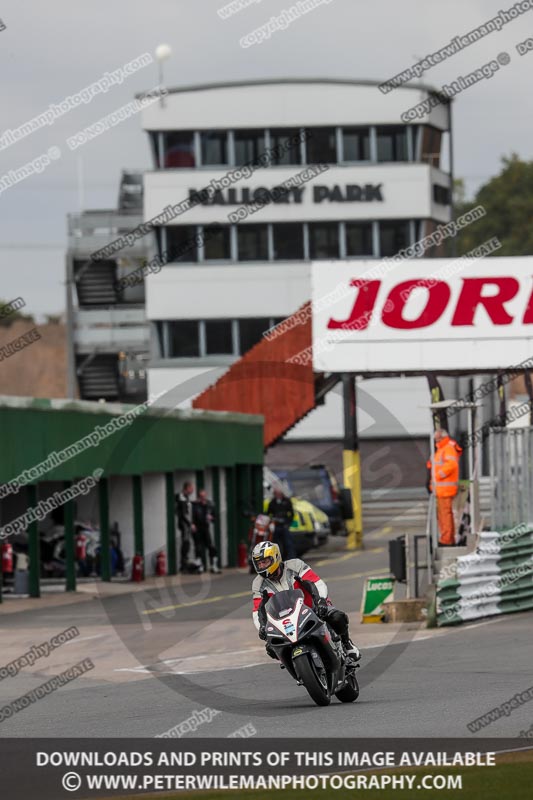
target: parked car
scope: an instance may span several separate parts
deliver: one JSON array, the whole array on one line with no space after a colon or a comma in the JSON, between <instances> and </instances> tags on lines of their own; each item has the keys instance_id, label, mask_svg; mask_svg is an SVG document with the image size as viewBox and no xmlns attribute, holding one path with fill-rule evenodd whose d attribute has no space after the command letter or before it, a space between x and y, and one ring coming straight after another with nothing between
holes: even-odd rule
<instances>
[{"instance_id":1,"label":"parked car","mask_svg":"<svg viewBox=\"0 0 533 800\"><path fill-rule=\"evenodd\" d=\"M308 501L299 497L291 496L293 506L294 518L290 528L297 556L301 556L310 549L321 546L327 541L330 531L329 519L325 513ZM266 514L271 498L267 497L264 501L263 509Z\"/></svg>"},{"instance_id":2,"label":"parked car","mask_svg":"<svg viewBox=\"0 0 533 800\"><path fill-rule=\"evenodd\" d=\"M294 469L274 468L273 472L282 480L292 494L309 502L326 514L329 519L331 531L334 534L346 535L345 519L353 517L350 490L340 487L332 470L324 465L313 465Z\"/></svg>"}]
</instances>

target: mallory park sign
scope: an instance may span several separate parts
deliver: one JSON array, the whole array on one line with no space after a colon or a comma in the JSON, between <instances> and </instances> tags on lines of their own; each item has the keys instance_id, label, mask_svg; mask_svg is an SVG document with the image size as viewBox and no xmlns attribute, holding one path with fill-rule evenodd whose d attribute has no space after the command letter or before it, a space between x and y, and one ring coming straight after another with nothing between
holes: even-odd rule
<instances>
[{"instance_id":1,"label":"mallory park sign","mask_svg":"<svg viewBox=\"0 0 533 800\"><path fill-rule=\"evenodd\" d=\"M276 186L270 189L263 187L252 189L247 187L222 189L208 192L204 190L189 189L189 199L191 203L209 206L216 205L246 205L264 201L281 204L301 204L308 187L296 187ZM383 202L382 188L381 184L348 184L343 186L337 185L332 186L316 185L309 187L313 203L334 202Z\"/></svg>"}]
</instances>

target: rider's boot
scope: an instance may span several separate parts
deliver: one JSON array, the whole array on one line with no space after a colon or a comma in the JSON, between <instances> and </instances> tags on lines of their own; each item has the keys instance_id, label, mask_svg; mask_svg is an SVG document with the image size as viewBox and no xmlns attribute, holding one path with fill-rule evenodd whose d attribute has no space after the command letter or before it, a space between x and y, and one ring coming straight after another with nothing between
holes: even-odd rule
<instances>
[{"instance_id":1,"label":"rider's boot","mask_svg":"<svg viewBox=\"0 0 533 800\"><path fill-rule=\"evenodd\" d=\"M342 643L344 647L347 657L356 662L360 661L361 657L361 653L359 649L351 640L348 635L346 635L341 637Z\"/></svg>"}]
</instances>

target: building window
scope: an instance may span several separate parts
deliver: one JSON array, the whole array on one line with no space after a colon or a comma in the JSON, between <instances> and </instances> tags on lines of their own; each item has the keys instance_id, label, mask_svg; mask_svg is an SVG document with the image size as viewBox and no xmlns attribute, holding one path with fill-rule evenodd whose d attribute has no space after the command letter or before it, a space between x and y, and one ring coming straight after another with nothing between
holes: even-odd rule
<instances>
[{"instance_id":1,"label":"building window","mask_svg":"<svg viewBox=\"0 0 533 800\"><path fill-rule=\"evenodd\" d=\"M370 161L370 133L369 128L344 128L342 132L343 148L343 161L347 162Z\"/></svg>"},{"instance_id":2,"label":"building window","mask_svg":"<svg viewBox=\"0 0 533 800\"><path fill-rule=\"evenodd\" d=\"M417 234L417 241L430 236L435 232L438 226L437 222L433 220L425 220L420 222L419 228ZM433 245L424 250L424 252L420 255L425 258L445 257L446 243L441 241L436 245Z\"/></svg>"},{"instance_id":3,"label":"building window","mask_svg":"<svg viewBox=\"0 0 533 800\"><path fill-rule=\"evenodd\" d=\"M193 132L166 132L163 134L164 140L164 168L191 168L196 167L194 149L194 136Z\"/></svg>"},{"instance_id":4,"label":"building window","mask_svg":"<svg viewBox=\"0 0 533 800\"><path fill-rule=\"evenodd\" d=\"M451 201L450 192L448 187L437 184L433 184L433 199L436 204L445 205L449 205Z\"/></svg>"},{"instance_id":5,"label":"building window","mask_svg":"<svg viewBox=\"0 0 533 800\"><path fill-rule=\"evenodd\" d=\"M301 154L301 131L297 128L287 128L285 129L272 129L270 132L270 145L272 152L270 155L270 163L273 165L299 165L302 163Z\"/></svg>"},{"instance_id":6,"label":"building window","mask_svg":"<svg viewBox=\"0 0 533 800\"><path fill-rule=\"evenodd\" d=\"M274 249L274 260L304 260L304 246L303 225L299 223L281 223L273 225Z\"/></svg>"},{"instance_id":7,"label":"building window","mask_svg":"<svg viewBox=\"0 0 533 800\"><path fill-rule=\"evenodd\" d=\"M346 224L346 255L350 257L373 256L373 251L372 223L368 222L362 223L354 223L350 222Z\"/></svg>"},{"instance_id":8,"label":"building window","mask_svg":"<svg viewBox=\"0 0 533 800\"><path fill-rule=\"evenodd\" d=\"M219 226L208 226L204 228L204 261L219 260L229 260L231 257L231 247L230 226Z\"/></svg>"},{"instance_id":9,"label":"building window","mask_svg":"<svg viewBox=\"0 0 533 800\"><path fill-rule=\"evenodd\" d=\"M234 135L235 149L235 165L240 166L255 162L265 153L265 134L263 130L246 130L244 131L235 131Z\"/></svg>"},{"instance_id":10,"label":"building window","mask_svg":"<svg viewBox=\"0 0 533 800\"><path fill-rule=\"evenodd\" d=\"M149 137L153 160L153 162L156 168L161 168L160 158L159 145L159 141L160 133L155 131L149 131Z\"/></svg>"},{"instance_id":11,"label":"building window","mask_svg":"<svg viewBox=\"0 0 533 800\"><path fill-rule=\"evenodd\" d=\"M205 326L205 356L216 355L234 355L232 327L232 320L224 320L206 320L204 324Z\"/></svg>"},{"instance_id":12,"label":"building window","mask_svg":"<svg viewBox=\"0 0 533 800\"><path fill-rule=\"evenodd\" d=\"M227 132L223 131L210 131L201 133L201 149L202 165L207 166L211 165L216 166L228 164L228 151Z\"/></svg>"},{"instance_id":13,"label":"building window","mask_svg":"<svg viewBox=\"0 0 533 800\"><path fill-rule=\"evenodd\" d=\"M440 163L440 157L442 141L442 132L439 130L431 126L422 126L421 129L422 140L421 147L421 160L432 165L432 166L439 169Z\"/></svg>"},{"instance_id":14,"label":"building window","mask_svg":"<svg viewBox=\"0 0 533 800\"><path fill-rule=\"evenodd\" d=\"M165 328L168 323L161 321L156 321L155 325L155 329L157 338L157 353L158 357L163 358L168 357L168 353L166 352L164 332Z\"/></svg>"},{"instance_id":15,"label":"building window","mask_svg":"<svg viewBox=\"0 0 533 800\"><path fill-rule=\"evenodd\" d=\"M377 128L377 160L380 162L389 162L408 161L407 126L385 126Z\"/></svg>"},{"instance_id":16,"label":"building window","mask_svg":"<svg viewBox=\"0 0 533 800\"><path fill-rule=\"evenodd\" d=\"M307 163L312 164L324 163L331 164L338 163L336 141L336 132L335 128L311 128L306 131L308 136L306 143Z\"/></svg>"},{"instance_id":17,"label":"building window","mask_svg":"<svg viewBox=\"0 0 533 800\"><path fill-rule=\"evenodd\" d=\"M338 259L340 255L339 250L339 227L338 223L309 223L309 234L310 256L313 259Z\"/></svg>"},{"instance_id":18,"label":"building window","mask_svg":"<svg viewBox=\"0 0 533 800\"><path fill-rule=\"evenodd\" d=\"M271 321L269 318L253 318L248 319L238 319L239 331L240 353L243 354L249 350L262 339L263 333L269 329Z\"/></svg>"},{"instance_id":19,"label":"building window","mask_svg":"<svg viewBox=\"0 0 533 800\"><path fill-rule=\"evenodd\" d=\"M166 226L166 245L167 255L165 260L169 262L195 262L198 260L197 235L195 226L174 225Z\"/></svg>"},{"instance_id":20,"label":"building window","mask_svg":"<svg viewBox=\"0 0 533 800\"><path fill-rule=\"evenodd\" d=\"M381 257L391 257L397 254L401 250L409 246L410 242L409 229L409 221L382 221L379 223L380 231L380 253Z\"/></svg>"},{"instance_id":21,"label":"building window","mask_svg":"<svg viewBox=\"0 0 533 800\"><path fill-rule=\"evenodd\" d=\"M252 225L241 225L237 226L238 251L238 261L255 261L268 260L268 226L254 224Z\"/></svg>"},{"instance_id":22,"label":"building window","mask_svg":"<svg viewBox=\"0 0 533 800\"><path fill-rule=\"evenodd\" d=\"M169 351L168 356L177 358L180 357L200 357L199 338L198 321L194 320L182 320L180 321L172 321L167 323L169 329L168 333Z\"/></svg>"}]
</instances>

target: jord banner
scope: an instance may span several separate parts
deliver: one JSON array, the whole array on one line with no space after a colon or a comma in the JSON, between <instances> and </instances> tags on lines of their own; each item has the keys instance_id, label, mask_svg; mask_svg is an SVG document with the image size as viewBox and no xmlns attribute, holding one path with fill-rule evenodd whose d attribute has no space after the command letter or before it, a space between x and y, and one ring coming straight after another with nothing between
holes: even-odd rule
<instances>
[{"instance_id":1,"label":"jord banner","mask_svg":"<svg viewBox=\"0 0 533 800\"><path fill-rule=\"evenodd\" d=\"M314 262L312 267L313 339L313 364L316 371L389 372L491 370L508 368L533 356L533 257L431 259L336 262Z\"/></svg>"}]
</instances>

